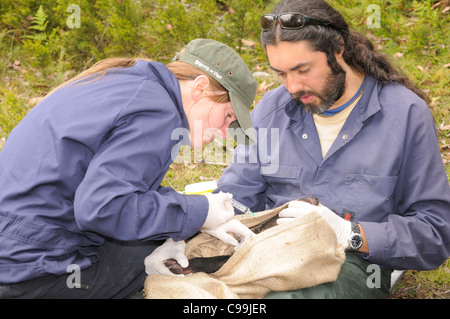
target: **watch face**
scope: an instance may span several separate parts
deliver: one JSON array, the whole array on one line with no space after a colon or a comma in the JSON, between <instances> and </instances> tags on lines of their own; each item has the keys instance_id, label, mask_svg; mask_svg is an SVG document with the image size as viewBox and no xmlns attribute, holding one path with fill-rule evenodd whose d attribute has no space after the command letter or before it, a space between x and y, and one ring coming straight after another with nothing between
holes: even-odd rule
<instances>
[{"instance_id":1,"label":"watch face","mask_svg":"<svg viewBox=\"0 0 450 319\"><path fill-rule=\"evenodd\" d=\"M350 245L352 249L359 249L362 245L363 242L362 237L360 234L353 234L353 235L350 241Z\"/></svg>"}]
</instances>

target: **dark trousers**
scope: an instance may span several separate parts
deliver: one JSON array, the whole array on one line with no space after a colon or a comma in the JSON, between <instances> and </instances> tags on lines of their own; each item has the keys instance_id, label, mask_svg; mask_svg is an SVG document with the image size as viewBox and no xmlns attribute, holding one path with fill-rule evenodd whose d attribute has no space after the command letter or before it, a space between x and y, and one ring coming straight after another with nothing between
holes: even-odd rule
<instances>
[{"instance_id":1,"label":"dark trousers","mask_svg":"<svg viewBox=\"0 0 450 319\"><path fill-rule=\"evenodd\" d=\"M274 292L269 293L265 298L268 299L383 299L388 297L390 292L391 278L391 270L380 268L376 265L374 265L360 257L357 253L346 253L346 260L343 265L336 281L323 284L294 291Z\"/></svg>"},{"instance_id":2,"label":"dark trousers","mask_svg":"<svg viewBox=\"0 0 450 319\"><path fill-rule=\"evenodd\" d=\"M38 298L53 299L111 299L109 298L117 299L128 298L132 296L142 289L146 276L144 263L144 259L157 247L164 241L121 242L113 240L107 240L103 246L99 247L99 261L88 268L81 271L77 274L75 272L60 276L50 275L15 284L3 285L0 284L0 299L15 298L38 299ZM80 279L78 283L76 279Z\"/></svg>"}]
</instances>

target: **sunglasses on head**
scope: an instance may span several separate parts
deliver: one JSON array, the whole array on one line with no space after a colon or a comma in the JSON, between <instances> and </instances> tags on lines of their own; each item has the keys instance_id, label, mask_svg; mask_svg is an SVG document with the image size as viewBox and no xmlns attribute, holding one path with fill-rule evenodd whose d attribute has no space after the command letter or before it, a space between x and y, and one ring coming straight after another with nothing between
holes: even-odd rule
<instances>
[{"instance_id":1,"label":"sunglasses on head","mask_svg":"<svg viewBox=\"0 0 450 319\"><path fill-rule=\"evenodd\" d=\"M291 13L287 12L289 13L284 13L277 15L272 14L268 14L262 15L261 20L261 27L263 31L269 30L275 25L277 20L281 27L281 28L290 30L302 28L307 25L321 25L325 26L330 25L330 22L323 20L309 17L299 13Z\"/></svg>"}]
</instances>

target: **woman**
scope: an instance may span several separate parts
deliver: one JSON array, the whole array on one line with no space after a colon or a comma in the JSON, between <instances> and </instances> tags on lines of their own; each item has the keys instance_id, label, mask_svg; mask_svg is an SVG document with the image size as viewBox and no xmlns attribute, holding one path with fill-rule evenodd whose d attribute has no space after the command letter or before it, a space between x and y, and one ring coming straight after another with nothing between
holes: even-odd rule
<instances>
[{"instance_id":1,"label":"woman","mask_svg":"<svg viewBox=\"0 0 450 319\"><path fill-rule=\"evenodd\" d=\"M178 250L183 249L183 242L202 228L226 242L235 240L225 232L232 232L241 237L249 236L249 229L231 222L234 212L230 204L231 194L199 195L186 196L159 185L183 142L189 139L195 148L213 140L215 133L224 135L233 121L252 140L249 112L256 90L256 83L244 62L232 49L216 41L197 39L188 44L176 60L166 66L155 62L132 59L110 59L101 62L56 89L34 108L11 133L0 154L0 298L54 298L124 298L136 293L142 286L145 276L143 259L165 240L163 256L176 258ZM189 136L175 133L189 128ZM149 265L153 273L160 265Z\"/></svg>"}]
</instances>

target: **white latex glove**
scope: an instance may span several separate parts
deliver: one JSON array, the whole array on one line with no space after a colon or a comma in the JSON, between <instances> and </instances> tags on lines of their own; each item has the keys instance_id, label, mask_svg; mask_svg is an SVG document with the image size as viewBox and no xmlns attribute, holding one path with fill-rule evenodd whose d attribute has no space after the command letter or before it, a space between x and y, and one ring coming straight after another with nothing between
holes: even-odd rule
<instances>
[{"instance_id":1,"label":"white latex glove","mask_svg":"<svg viewBox=\"0 0 450 319\"><path fill-rule=\"evenodd\" d=\"M233 220L228 221L214 229L210 230L205 230L205 232L215 237L228 244L236 247L236 248L253 237L255 234L248 228L239 221L235 219L231 219ZM233 233L240 237L241 241L239 242L232 236L227 233Z\"/></svg>"},{"instance_id":2,"label":"white latex glove","mask_svg":"<svg viewBox=\"0 0 450 319\"><path fill-rule=\"evenodd\" d=\"M164 261L171 258L175 259L180 265L184 268L188 267L189 263L185 255L185 248L186 244L185 241L180 241L176 242L170 238L165 241L165 243L154 250L150 255L146 257L144 261L145 267L145 272L149 275L154 274L158 274L176 276L185 277L182 274L178 275L173 274L169 269L169 268L165 266Z\"/></svg>"},{"instance_id":3,"label":"white latex glove","mask_svg":"<svg viewBox=\"0 0 450 319\"><path fill-rule=\"evenodd\" d=\"M346 250L349 246L349 239L352 232L351 227L351 222L344 219L340 217L335 213L328 208L320 204L317 206L301 201L296 201L290 203L287 208L283 209L279 214L279 219L277 220L277 224L281 224L292 220L295 218L302 217L310 213L315 212L319 213L332 228L336 232L337 240Z\"/></svg>"},{"instance_id":4,"label":"white latex glove","mask_svg":"<svg viewBox=\"0 0 450 319\"><path fill-rule=\"evenodd\" d=\"M234 209L231 203L233 196L232 194L220 192L216 194L206 194L209 204L209 208L207 216L203 226L204 229L212 229L216 228L220 225L230 220L234 217Z\"/></svg>"},{"instance_id":5,"label":"white latex glove","mask_svg":"<svg viewBox=\"0 0 450 319\"><path fill-rule=\"evenodd\" d=\"M204 231L230 245L237 246L239 245L238 241L228 233L233 233L245 241L253 235L253 232L237 220L234 220L234 209L231 204L232 194L221 192L217 194L206 194L209 204L209 208L207 217L202 228Z\"/></svg>"}]
</instances>

